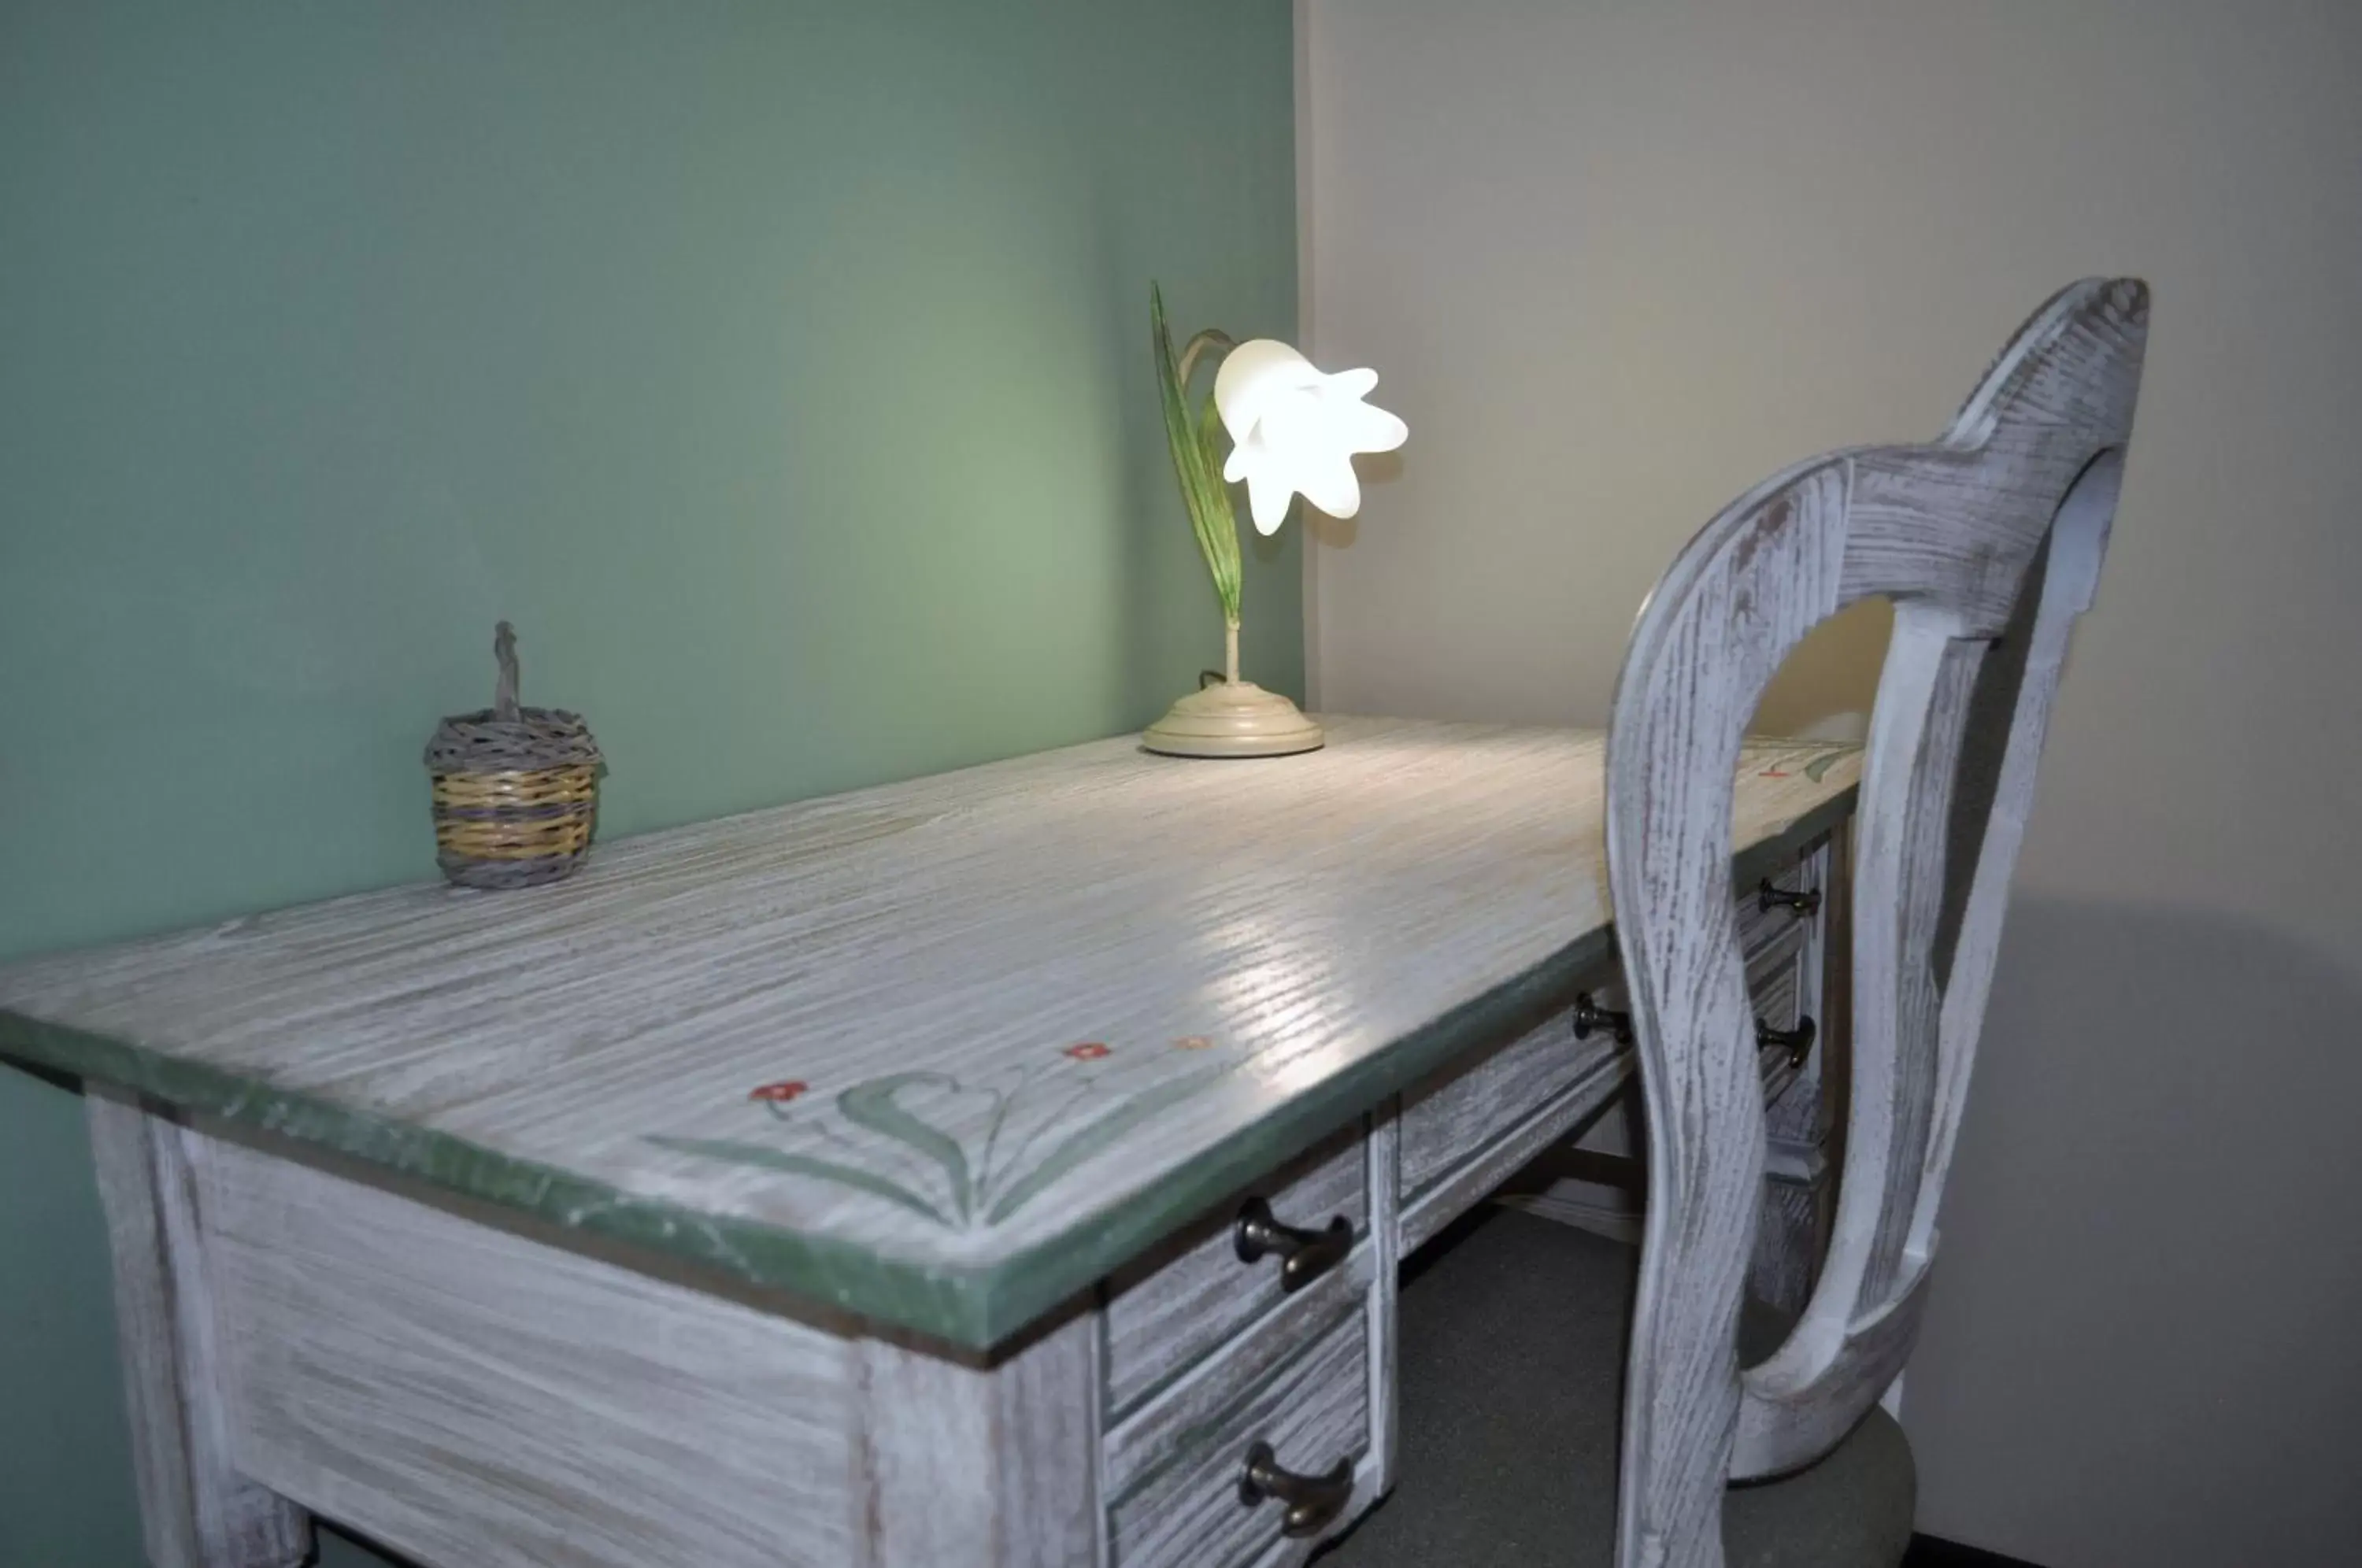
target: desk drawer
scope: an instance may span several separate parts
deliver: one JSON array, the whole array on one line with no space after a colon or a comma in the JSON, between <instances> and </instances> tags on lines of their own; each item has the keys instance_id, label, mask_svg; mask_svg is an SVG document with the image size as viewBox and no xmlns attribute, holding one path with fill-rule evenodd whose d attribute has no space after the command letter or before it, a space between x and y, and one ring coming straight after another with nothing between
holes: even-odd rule
<instances>
[{"instance_id":1,"label":"desk drawer","mask_svg":"<svg viewBox=\"0 0 2362 1568\"><path fill-rule=\"evenodd\" d=\"M1596 1029L1586 1038L1575 1038L1570 1016L1562 1013L1508 1045L1472 1061L1458 1062L1405 1095L1401 1116L1400 1190L1407 1200L1419 1195L1488 1148L1543 1104L1597 1071L1618 1049L1609 1032ZM1762 907L1760 889L1751 889L1735 901L1739 939L1748 962L1749 988L1772 1027L1785 1029L1794 1023L1796 964L1814 929L1814 921L1785 906ZM1620 1010L1628 1006L1617 966L1611 959L1590 993L1598 1007ZM1809 888L1813 866L1807 861L1772 878L1774 886L1794 891Z\"/></svg>"},{"instance_id":2,"label":"desk drawer","mask_svg":"<svg viewBox=\"0 0 2362 1568\"><path fill-rule=\"evenodd\" d=\"M1470 1065L1457 1064L1406 1095L1401 1114L1399 1152L1400 1190L1407 1199L1419 1194L1490 1145L1542 1104L1589 1075L1619 1049L1610 1033L1595 1031L1583 1040L1575 1037L1570 1015L1562 1012L1523 1037Z\"/></svg>"},{"instance_id":3,"label":"desk drawer","mask_svg":"<svg viewBox=\"0 0 2362 1568\"><path fill-rule=\"evenodd\" d=\"M1284 1282L1282 1258L1274 1253L1245 1262L1238 1250L1239 1212L1251 1198L1262 1198L1276 1222L1300 1230L1320 1231L1341 1216L1358 1241L1368 1232L1367 1143L1357 1125L1210 1213L1196 1226L1127 1267L1112 1281L1106 1308L1105 1375L1109 1413L1119 1417L1289 1296L1308 1294L1328 1282L1319 1277L1292 1293Z\"/></svg>"},{"instance_id":4,"label":"desk drawer","mask_svg":"<svg viewBox=\"0 0 2362 1568\"><path fill-rule=\"evenodd\" d=\"M1772 945L1792 938L1801 941L1816 928L1819 911L1820 858L1814 855L1767 878L1774 889L1805 896L1816 900L1808 907L1777 903L1765 907L1760 883L1739 894L1736 901L1737 926L1741 951L1748 955L1751 968L1757 956Z\"/></svg>"},{"instance_id":5,"label":"desk drawer","mask_svg":"<svg viewBox=\"0 0 2362 1568\"><path fill-rule=\"evenodd\" d=\"M1278 1465L1306 1476L1324 1475L1341 1463L1355 1470L1350 1501L1319 1525L1319 1535L1341 1530L1373 1495L1367 1477L1359 1473L1370 1441L1370 1378L1366 1281L1372 1250L1365 1243L1353 1259L1358 1282L1324 1318L1292 1302L1211 1364L1166 1392L1109 1439L1105 1474L1109 1505L1109 1560L1114 1568L1236 1568L1297 1546L1308 1553L1314 1540L1292 1540L1282 1533L1287 1505L1272 1496L1250 1503L1241 1490L1253 1449L1267 1443Z\"/></svg>"},{"instance_id":6,"label":"desk drawer","mask_svg":"<svg viewBox=\"0 0 2362 1568\"><path fill-rule=\"evenodd\" d=\"M1808 955L1808 928L1801 924L1790 932L1777 935L1766 948L1749 956L1747 985L1759 1023L1777 1031L1794 1031L1804 1020L1804 965ZM1766 1104L1775 1104L1799 1078L1810 1053L1800 1055L1776 1046L1764 1048L1760 1055Z\"/></svg>"},{"instance_id":7,"label":"desk drawer","mask_svg":"<svg viewBox=\"0 0 2362 1568\"><path fill-rule=\"evenodd\" d=\"M1457 1063L1406 1094L1401 1110L1399 1156L1403 1248L1412 1250L1483 1198L1529 1159L1610 1100L1633 1068L1629 1047L1617 1044L1609 1027L1597 1027L1577 1039L1570 1014L1562 1013L1504 1048ZM1749 891L1736 902L1750 996L1760 1018L1772 1029L1789 1030L1798 1023L1803 976L1817 922L1780 905L1763 910L1759 891ZM1617 967L1611 960L1587 992L1597 1008L1620 1012L1629 1006ZM1784 1093L1801 1076L1783 1050L1767 1050L1762 1055L1768 1100ZM1775 887L1809 888L1814 864L1807 861L1773 878Z\"/></svg>"}]
</instances>

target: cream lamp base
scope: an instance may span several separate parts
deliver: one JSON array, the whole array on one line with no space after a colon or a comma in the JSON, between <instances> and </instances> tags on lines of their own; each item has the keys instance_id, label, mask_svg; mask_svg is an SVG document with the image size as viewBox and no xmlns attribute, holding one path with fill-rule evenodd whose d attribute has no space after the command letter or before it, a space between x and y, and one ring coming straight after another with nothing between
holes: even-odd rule
<instances>
[{"instance_id":1,"label":"cream lamp base","mask_svg":"<svg viewBox=\"0 0 2362 1568\"><path fill-rule=\"evenodd\" d=\"M1285 696L1243 680L1216 682L1178 700L1162 720L1142 734L1145 749L1166 756L1196 757L1255 757L1291 755L1318 749L1325 744L1323 730Z\"/></svg>"}]
</instances>

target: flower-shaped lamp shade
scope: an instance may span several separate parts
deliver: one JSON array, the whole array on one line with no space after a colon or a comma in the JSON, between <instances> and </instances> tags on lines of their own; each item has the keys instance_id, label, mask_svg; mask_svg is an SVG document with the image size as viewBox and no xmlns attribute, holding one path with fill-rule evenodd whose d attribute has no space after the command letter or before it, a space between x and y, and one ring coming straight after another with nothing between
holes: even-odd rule
<instances>
[{"instance_id":1,"label":"flower-shaped lamp shade","mask_svg":"<svg viewBox=\"0 0 2362 1568\"><path fill-rule=\"evenodd\" d=\"M1323 512L1339 518L1352 517L1360 508L1360 486L1350 458L1356 453L1390 451L1405 444L1408 428L1401 419L1363 401L1379 379L1374 370L1359 369L1327 375L1292 347L1274 339L1254 339L1237 345L1221 362L1212 396L1233 446L1222 477L1247 484L1253 521L1259 534L1269 536L1280 527L1292 497L1299 492Z\"/></svg>"}]
</instances>

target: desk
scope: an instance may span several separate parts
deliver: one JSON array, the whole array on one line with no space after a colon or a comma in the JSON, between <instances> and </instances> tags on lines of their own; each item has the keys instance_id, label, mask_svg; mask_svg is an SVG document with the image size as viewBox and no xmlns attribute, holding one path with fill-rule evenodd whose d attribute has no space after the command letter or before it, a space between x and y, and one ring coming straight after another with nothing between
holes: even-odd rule
<instances>
[{"instance_id":1,"label":"desk","mask_svg":"<svg viewBox=\"0 0 2362 1568\"><path fill-rule=\"evenodd\" d=\"M1614 1094L1629 1066L1608 1030L1576 1036L1566 1012L1579 990L1616 1001L1600 816L1601 739L1592 733L1339 719L1323 753L1264 762L1172 762L1116 740L605 845L570 882L495 896L411 886L0 969L0 1053L84 1078L113 1248L147 1535L157 1568L273 1568L298 1561L314 1510L436 1566L1177 1568L1294 1562L1388 1486L1396 1261ZM1746 751L1737 804L1738 934L1773 1026L1794 1021L1805 922L1752 896L1760 877L1795 884L1853 807L1858 752L1769 741ZM1281 1466L1332 1483L1248 1503L1240 1476L1259 1441ZM1277 1227L1240 1236L1250 1198Z\"/></svg>"}]
</instances>

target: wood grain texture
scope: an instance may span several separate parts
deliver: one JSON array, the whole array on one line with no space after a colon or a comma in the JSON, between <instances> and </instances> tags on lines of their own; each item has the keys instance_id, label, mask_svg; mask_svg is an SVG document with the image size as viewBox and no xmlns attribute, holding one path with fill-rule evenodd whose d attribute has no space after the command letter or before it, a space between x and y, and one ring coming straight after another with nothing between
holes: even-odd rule
<instances>
[{"instance_id":1,"label":"wood grain texture","mask_svg":"<svg viewBox=\"0 0 2362 1568\"><path fill-rule=\"evenodd\" d=\"M1607 951L1609 909L1599 841L1602 742L1580 733L1335 718L1327 750L1302 757L1208 765L1144 756L1131 740L1111 741L603 845L564 884L492 896L434 886L363 895L99 951L50 956L0 968L0 1051L331 1149L472 1197L976 1348L991 1345L1066 1302L1218 1200L1453 1058L1532 1028ZM1859 757L1842 750L1813 773L1742 761L1735 845L1749 865L1813 837L1849 809Z\"/></svg>"},{"instance_id":2,"label":"wood grain texture","mask_svg":"<svg viewBox=\"0 0 2362 1568\"><path fill-rule=\"evenodd\" d=\"M1772 1029L1785 1031L1795 1028L1804 1016L1799 969L1805 941L1804 932L1793 930L1783 934L1772 945L1746 962L1748 990L1754 1020ZM1773 1119L1783 1119L1789 1098L1803 1083L1805 1063L1797 1062L1790 1052L1775 1046L1760 1050L1758 1060L1768 1129Z\"/></svg>"},{"instance_id":3,"label":"wood grain texture","mask_svg":"<svg viewBox=\"0 0 2362 1568\"><path fill-rule=\"evenodd\" d=\"M1511 1176L1600 1110L1628 1087L1631 1066L1628 1051L1602 1056L1588 1074L1575 1079L1555 1098L1528 1110L1490 1144L1465 1151L1449 1171L1402 1204L1398 1249L1405 1256L1425 1244L1458 1217L1491 1197Z\"/></svg>"},{"instance_id":4,"label":"wood grain texture","mask_svg":"<svg viewBox=\"0 0 2362 1568\"><path fill-rule=\"evenodd\" d=\"M1507 1046L1428 1081L1405 1096L1401 1114L1400 1178L1406 1198L1414 1198L1452 1168L1487 1149L1503 1134L1577 1082L1596 1076L1606 1063L1622 1055L1610 1033L1601 1030L1577 1039L1569 1015L1560 1014Z\"/></svg>"},{"instance_id":5,"label":"wood grain texture","mask_svg":"<svg viewBox=\"0 0 2362 1568\"><path fill-rule=\"evenodd\" d=\"M2061 292L2027 322L1937 444L1845 452L1794 468L1739 498L1679 555L1638 623L1617 688L1609 739L1607 844L1620 947L1637 1022L1652 1180L1628 1382L1618 1549L1625 1568L1694 1568L1720 1563L1723 1478L1802 1464L1860 1416L1907 1348L2020 831L2070 624L2092 599L2132 424L2147 319L2147 291L2139 282L2091 280ZM1802 1320L1783 1349L1741 1378L1734 1337L1764 1171L1765 1135L1747 989L1729 900L1731 783L1746 720L1780 662L1808 630L1849 602L1874 594L1896 601L1896 626L1874 712L1855 872L1853 1054L1846 1160L1830 1253Z\"/></svg>"},{"instance_id":6,"label":"wood grain texture","mask_svg":"<svg viewBox=\"0 0 2362 1568\"><path fill-rule=\"evenodd\" d=\"M1308 1348L1361 1310L1363 1293L1380 1281L1377 1248L1365 1242L1331 1276L1333 1288L1310 1287L1288 1298L1160 1391L1139 1409L1109 1429L1105 1446L1104 1488L1111 1507L1138 1493L1184 1447L1198 1441L1234 1408L1303 1356Z\"/></svg>"},{"instance_id":7,"label":"wood grain texture","mask_svg":"<svg viewBox=\"0 0 2362 1568\"><path fill-rule=\"evenodd\" d=\"M1771 944L1793 937L1800 928L1810 933L1818 915L1783 906L1764 907L1757 887L1736 889L1734 912L1739 949L1750 959ZM1778 889L1802 891L1820 886L1814 870L1817 850L1811 855L1762 878Z\"/></svg>"},{"instance_id":8,"label":"wood grain texture","mask_svg":"<svg viewBox=\"0 0 2362 1568\"><path fill-rule=\"evenodd\" d=\"M87 1116L115 1273L115 1306L128 1410L132 1454L150 1568L292 1568L306 1560L313 1541L310 1518L297 1507L238 1472L224 1412L225 1377L211 1269L200 1224L194 1162L202 1153L182 1127L105 1091L88 1095Z\"/></svg>"},{"instance_id":9,"label":"wood grain texture","mask_svg":"<svg viewBox=\"0 0 2362 1568\"><path fill-rule=\"evenodd\" d=\"M1743 1479L1781 1475L1806 1465L1838 1443L1902 1375L1916 1337L1932 1271L1923 1268L1895 1297L1848 1322L1842 1353L1831 1361L1807 1398L1750 1399L1736 1440L1729 1469L1732 1476Z\"/></svg>"},{"instance_id":10,"label":"wood grain texture","mask_svg":"<svg viewBox=\"0 0 2362 1568\"><path fill-rule=\"evenodd\" d=\"M1391 1105L1374 1120L1366 1145L1373 1275L1366 1287L1370 1415L1369 1452L1363 1480L1372 1497L1385 1495L1394 1485L1399 1444L1400 1417L1396 1372L1398 1340L1398 1285L1401 1256L1399 1131L1398 1105Z\"/></svg>"},{"instance_id":11,"label":"wood grain texture","mask_svg":"<svg viewBox=\"0 0 2362 1568\"><path fill-rule=\"evenodd\" d=\"M1840 823L1807 860L1803 880L1823 891L1822 907L1812 922L1813 940L1800 961L1805 1009L1817 1021L1818 1037L1799 1082L1767 1110L1770 1164L1749 1284L1751 1294L1792 1319L1802 1311L1819 1273L1834 1217L1835 1173L1842 1156L1843 1101L1850 1069L1850 824Z\"/></svg>"},{"instance_id":12,"label":"wood grain texture","mask_svg":"<svg viewBox=\"0 0 2362 1568\"><path fill-rule=\"evenodd\" d=\"M863 1532L860 1568L1097 1568L1107 1561L1100 1520L1098 1325L1089 1313L1079 1313L1032 1340L997 1365L979 1367L878 1339L862 1344L864 1436L862 1451Z\"/></svg>"},{"instance_id":13,"label":"wood grain texture","mask_svg":"<svg viewBox=\"0 0 2362 1568\"><path fill-rule=\"evenodd\" d=\"M258 1150L204 1139L204 1194L226 1338L227 1410L240 1464L278 1490L424 1562L451 1568L643 1568L656 1562L696 1562L702 1568L851 1568L863 1503L855 1483L857 1403L852 1341L568 1252Z\"/></svg>"},{"instance_id":14,"label":"wood grain texture","mask_svg":"<svg viewBox=\"0 0 2362 1568\"><path fill-rule=\"evenodd\" d=\"M1109 1285L1104 1309L1106 1386L1111 1413L1119 1414L1282 1300L1281 1259L1275 1253L1252 1264L1240 1260L1235 1248L1236 1211L1247 1193L1233 1195L1199 1223L1127 1265ZM1266 1197L1279 1222L1317 1231L1341 1216L1359 1235L1368 1231L1367 1154L1359 1131L1330 1140L1253 1191Z\"/></svg>"},{"instance_id":15,"label":"wood grain texture","mask_svg":"<svg viewBox=\"0 0 2362 1568\"><path fill-rule=\"evenodd\" d=\"M1822 1055L1819 914L1761 932L1744 955L1757 1016L1777 1029L1791 1029L1807 1016L1814 1020L1817 1038L1801 1063L1783 1063L1776 1052L1768 1055L1764 1083L1766 1134L1772 1150L1790 1156L1769 1161L1748 1277L1749 1294L1790 1319L1802 1311L1817 1272L1825 1241L1826 1176L1800 1181L1782 1165L1809 1165L1818 1170L1823 1110L1820 1084Z\"/></svg>"},{"instance_id":16,"label":"wood grain texture","mask_svg":"<svg viewBox=\"0 0 2362 1568\"><path fill-rule=\"evenodd\" d=\"M1748 1276L1749 1294L1791 1321L1807 1302L1822 1249L1827 1174L1815 1151L1774 1143L1769 1147L1767 1174ZM1784 1180L1778 1172L1783 1164L1820 1170L1819 1179Z\"/></svg>"},{"instance_id":17,"label":"wood grain texture","mask_svg":"<svg viewBox=\"0 0 2362 1568\"><path fill-rule=\"evenodd\" d=\"M1791 876L1778 879L1778 885L1819 889L1824 897L1821 910L1802 920L1782 912L1784 927L1776 923L1751 941L1742 927L1742 944L1753 985L1760 954L1784 937L1795 941L1792 958L1796 1012L1815 1019L1817 1038L1794 1086L1767 1111L1767 1135L1775 1140L1818 1143L1825 1130L1825 1108L1819 1090L1826 1047L1834 1021L1827 1002L1830 990L1826 975L1826 927L1843 907L1842 889L1832 887L1828 865L1831 848L1819 845Z\"/></svg>"},{"instance_id":18,"label":"wood grain texture","mask_svg":"<svg viewBox=\"0 0 2362 1568\"><path fill-rule=\"evenodd\" d=\"M1400 1236L1406 1252L1420 1246L1515 1174L1552 1181L1558 1175L1530 1163L1629 1087L1637 1068L1634 1055L1602 1031L1578 1041L1563 1016L1501 1053L1478 1058L1434 1079L1406 1101L1406 1121L1418 1107L1432 1108L1421 1131L1419 1180L1405 1188L1407 1220ZM1809 949L1814 925L1783 911L1767 918L1750 889L1733 901L1756 1015L1775 1029L1793 1028L1803 1010L1798 966ZM1518 1192L1503 1200L1540 1217L1599 1230L1601 1212L1568 1189ZM1785 1110L1804 1075L1778 1051L1760 1055L1764 1098L1774 1119ZM1538 1065L1507 1061L1513 1052L1547 1062L1562 1060L1571 1049L1581 1068L1565 1078L1581 1091L1564 1099ZM1592 979L1591 989L1599 1006L1619 1010L1627 1002L1619 971L1610 965ZM1797 880L1793 867L1781 883Z\"/></svg>"},{"instance_id":19,"label":"wood grain texture","mask_svg":"<svg viewBox=\"0 0 2362 1568\"><path fill-rule=\"evenodd\" d=\"M1274 1374L1250 1386L1225 1409L1202 1416L1195 1404L1164 1400L1109 1452L1114 1564L1120 1568L1199 1568L1251 1561L1281 1539L1282 1505L1272 1499L1249 1507L1238 1491L1247 1451L1257 1440L1271 1443L1282 1466L1303 1473L1324 1473L1341 1459L1360 1461L1367 1452L1370 1432L1368 1331L1358 1300L1351 1313L1313 1336L1287 1338L1294 1353ZM1365 1481L1355 1502L1337 1520L1341 1529L1370 1491ZM1228 1378L1212 1386L1229 1391Z\"/></svg>"}]
</instances>

